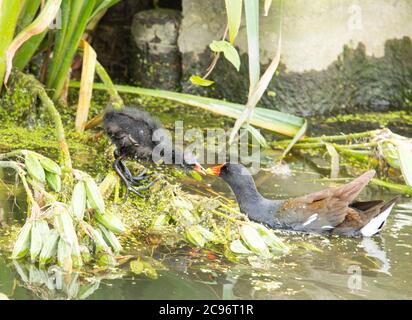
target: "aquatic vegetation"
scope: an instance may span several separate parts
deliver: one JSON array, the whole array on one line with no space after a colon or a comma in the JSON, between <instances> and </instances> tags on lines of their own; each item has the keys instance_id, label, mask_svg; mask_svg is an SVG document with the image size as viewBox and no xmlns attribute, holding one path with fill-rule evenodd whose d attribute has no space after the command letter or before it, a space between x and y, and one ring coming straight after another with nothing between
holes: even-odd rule
<instances>
[{"instance_id":1,"label":"aquatic vegetation","mask_svg":"<svg viewBox=\"0 0 412 320\"><path fill-rule=\"evenodd\" d=\"M392 133L388 128L375 130L364 132L343 135L315 137L306 137L298 141L294 146L294 151L311 152L326 148L329 153L331 160L331 178L336 178L339 165L339 157L344 157L359 164L363 170L370 168L374 168L380 171L389 173L389 177L394 179L396 182L378 179L372 179L372 183L389 188L408 195L412 195L412 164L410 160L412 157L412 142L410 138L405 137ZM271 146L275 148L286 148L291 144L289 140L272 142ZM404 185L397 183L400 178L404 181Z\"/></svg>"},{"instance_id":2,"label":"aquatic vegetation","mask_svg":"<svg viewBox=\"0 0 412 320\"><path fill-rule=\"evenodd\" d=\"M280 238L276 237L273 230L269 230L257 224L251 222L233 206L232 202L221 197L213 199L183 192L178 185L162 180L153 187L157 192L151 192L149 197L143 201L137 197L133 202L135 212L130 212L134 209L122 210L121 216L123 221L133 230L144 240L150 239L160 246L167 243L174 247L180 242L184 241L189 245L199 248L206 248L221 254L228 259L237 261L249 255L255 255L265 258L271 258L288 253L288 247ZM243 245L250 248L247 253L232 250L239 242ZM253 250L256 243L268 246L268 251ZM241 232L246 228L252 228L255 232Z\"/></svg>"},{"instance_id":3,"label":"aquatic vegetation","mask_svg":"<svg viewBox=\"0 0 412 320\"><path fill-rule=\"evenodd\" d=\"M65 273L56 267L48 269L39 268L33 264L25 263L21 261L13 261L13 267L17 274L18 274L21 286L26 287L38 297L42 299L61 299L82 300L86 299L98 290L102 281L103 280L114 279L122 276L123 274L120 270L116 272L113 271L108 274L103 272L95 273L78 273L74 272L70 274Z\"/></svg>"},{"instance_id":4,"label":"aquatic vegetation","mask_svg":"<svg viewBox=\"0 0 412 320\"><path fill-rule=\"evenodd\" d=\"M95 26L106 10L121 0L114 0L75 1L59 0L48 0L42 7L40 0L32 1L3 1L1 11L5 13L0 21L0 29L4 37L0 51L0 80L7 82L13 66L21 70L30 62L34 55L40 52L46 52L52 48L53 54L48 53L48 57L43 61L48 70L45 82L48 88L53 90L53 99L57 100L61 96L71 65L87 26ZM62 13L56 23L62 23L55 28L49 28L59 12ZM45 37L49 33L55 33L55 37ZM54 38L54 44L50 41ZM41 46L42 42L46 45Z\"/></svg>"},{"instance_id":5,"label":"aquatic vegetation","mask_svg":"<svg viewBox=\"0 0 412 320\"><path fill-rule=\"evenodd\" d=\"M115 235L126 231L121 221L114 215L106 211L103 197L99 188L90 176L79 170L74 170L74 175L77 182L72 193L70 205L64 202L68 197L67 191L72 183L72 179L65 179L63 187L61 180L62 170L54 161L35 152L24 150L18 150L0 156L0 168L11 168L16 170L25 188L28 201L28 209L27 220L17 236L12 255L12 259L23 259L29 254L32 263L38 262L42 266L57 262L67 273L83 266L83 253L91 254L95 253L98 261L102 262L102 257L113 257L106 262L115 263L114 253L121 251L121 247ZM11 161L12 158L24 158L24 164L18 161Z\"/></svg>"},{"instance_id":6,"label":"aquatic vegetation","mask_svg":"<svg viewBox=\"0 0 412 320\"><path fill-rule=\"evenodd\" d=\"M193 247L205 248L221 254L231 261L237 261L245 256L257 255L267 259L288 253L289 249L273 231L248 221L246 217L217 198L212 202L209 198L191 195L182 191L179 186L162 179L157 185L158 191L151 190L149 199L135 198L132 203L119 211L117 203L120 197L119 181L115 173L109 173L99 186L89 175L82 171L73 169L71 175L63 176L63 169L52 160L36 152L25 150L16 150L0 155L0 167L16 170L26 192L28 205L26 222L16 236L12 254L13 259L24 260L42 268L57 263L66 273L95 264L103 268L111 267L118 264L119 254L124 251L124 243L130 241L129 237L136 237L142 241L153 241L159 245L166 243L176 245L182 241ZM144 269L149 276L154 274L147 265ZM248 248L247 252L235 248L240 246ZM118 217L113 212L117 212L122 216ZM114 200L109 200L114 193Z\"/></svg>"},{"instance_id":7,"label":"aquatic vegetation","mask_svg":"<svg viewBox=\"0 0 412 320\"><path fill-rule=\"evenodd\" d=\"M366 121L370 123L378 123L382 126L387 126L392 122L410 122L412 119L412 115L407 111L390 111L392 112L378 113L374 113L374 112L358 114L356 113L347 114L343 114L337 115L333 117L321 118L317 119L317 121L321 121L325 123L348 122L352 122L356 121L358 122L362 121Z\"/></svg>"}]
</instances>

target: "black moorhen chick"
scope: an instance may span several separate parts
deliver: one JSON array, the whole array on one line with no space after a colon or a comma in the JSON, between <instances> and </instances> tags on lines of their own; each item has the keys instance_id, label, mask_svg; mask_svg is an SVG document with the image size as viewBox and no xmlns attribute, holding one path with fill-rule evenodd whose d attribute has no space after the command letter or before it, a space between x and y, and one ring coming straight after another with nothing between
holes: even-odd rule
<instances>
[{"instance_id":1,"label":"black moorhen chick","mask_svg":"<svg viewBox=\"0 0 412 320\"><path fill-rule=\"evenodd\" d=\"M104 127L109 137L116 147L115 154L115 160L113 167L122 180L125 184L127 189L125 199L126 200L130 191L142 197L140 191L146 189L152 185L158 178L154 179L152 182L145 186L139 186L142 180L148 177L145 171L137 176L133 176L122 160L126 158L137 160L152 161L152 154L153 150L161 141L153 141L153 133L157 130L162 128L161 123L147 112L135 108L125 107L119 110L108 108L104 115ZM182 159L182 166L187 169L192 169L204 174L204 169L196 160L192 154L184 153ZM177 150L171 148L171 152L173 163L175 163L176 154Z\"/></svg>"},{"instance_id":2,"label":"black moorhen chick","mask_svg":"<svg viewBox=\"0 0 412 320\"><path fill-rule=\"evenodd\" d=\"M399 196L387 202L380 200L364 202L353 202L358 195L372 178L375 174L374 170L369 171L343 186L323 190L300 197L286 200L270 200L263 197L258 191L250 173L243 165L226 163L209 169L206 171L220 177L228 183L235 195L241 211L247 215L250 219L267 225L272 228L278 228L309 232L328 233L349 236L371 236L379 232L385 224L386 220Z\"/></svg>"}]
</instances>

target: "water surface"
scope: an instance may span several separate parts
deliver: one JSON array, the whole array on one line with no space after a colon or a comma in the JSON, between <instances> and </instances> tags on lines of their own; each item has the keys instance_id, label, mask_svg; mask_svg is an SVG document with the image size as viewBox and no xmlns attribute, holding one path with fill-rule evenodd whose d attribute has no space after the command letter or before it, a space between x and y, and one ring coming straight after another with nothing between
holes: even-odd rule
<instances>
[{"instance_id":1,"label":"water surface","mask_svg":"<svg viewBox=\"0 0 412 320\"><path fill-rule=\"evenodd\" d=\"M271 261L253 260L238 264L231 263L209 251L200 251L185 247L170 251L155 250L152 258L162 263L163 267L159 268L157 277L138 276L125 269L112 273L108 272L94 276L79 274L58 277L53 270L41 271L32 266L15 264L7 258L9 254L1 250L6 245L0 242L0 291L13 299L280 299L412 299L411 253L412 249L412 201L405 197L392 213L386 226L381 234L372 238L356 239L340 237L329 237L287 232L281 233L289 244L307 244L308 248ZM287 198L322 189L332 183L316 180L323 177L314 168L313 163L304 159L291 159L290 174L286 170L262 171L254 177L260 190L267 197ZM6 234L9 226L21 222L24 209L22 195L19 202L10 197L11 191L0 185L0 220L3 224L0 233ZM361 195L360 199L388 199L395 195L391 191L370 185ZM208 178L204 183L228 197L233 197L228 187L219 179ZM267 164L273 164L270 155L264 155Z\"/></svg>"}]
</instances>

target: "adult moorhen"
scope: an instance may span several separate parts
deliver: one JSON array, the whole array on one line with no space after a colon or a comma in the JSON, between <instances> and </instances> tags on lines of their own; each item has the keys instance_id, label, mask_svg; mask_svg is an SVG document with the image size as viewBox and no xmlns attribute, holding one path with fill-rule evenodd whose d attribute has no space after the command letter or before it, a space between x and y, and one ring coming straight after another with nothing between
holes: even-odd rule
<instances>
[{"instance_id":1,"label":"adult moorhen","mask_svg":"<svg viewBox=\"0 0 412 320\"><path fill-rule=\"evenodd\" d=\"M152 161L152 154L155 147L161 142L170 147L171 157L172 162L176 163L177 153L181 151L173 148L171 141L167 141L163 140L157 141L153 139L153 135L157 130L162 129L161 123L147 112L135 108L125 107L118 110L109 107L105 112L104 117L104 127L111 140L116 145L115 156L115 160L113 167L126 186L125 202L130 191L142 197L140 191L146 189L152 185L158 178L155 179L146 186L141 186L141 181L148 177L145 171L137 176L133 176L130 171L122 161L127 158L137 160ZM203 167L199 164L194 156L190 153L185 153L181 152L182 158L181 165L187 169L192 169L201 173L205 173Z\"/></svg>"},{"instance_id":2,"label":"adult moorhen","mask_svg":"<svg viewBox=\"0 0 412 320\"><path fill-rule=\"evenodd\" d=\"M226 163L208 169L207 172L220 177L228 183L235 195L241 211L247 215L251 220L265 224L272 228L278 228L309 232L328 233L349 236L371 236L379 232L384 225L399 196L385 202L381 200L362 202L354 202L355 199L375 174L374 170L369 171L343 186L323 190L300 197L286 200L270 200L263 197L258 191L250 173L243 165Z\"/></svg>"}]
</instances>

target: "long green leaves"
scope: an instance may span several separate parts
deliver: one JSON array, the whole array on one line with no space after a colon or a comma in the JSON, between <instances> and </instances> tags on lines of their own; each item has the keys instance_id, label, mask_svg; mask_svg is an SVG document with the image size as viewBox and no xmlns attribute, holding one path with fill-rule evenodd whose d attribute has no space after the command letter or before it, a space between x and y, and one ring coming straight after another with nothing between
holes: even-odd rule
<instances>
[{"instance_id":1,"label":"long green leaves","mask_svg":"<svg viewBox=\"0 0 412 320\"><path fill-rule=\"evenodd\" d=\"M331 170L330 177L331 179L335 179L338 178L339 174L340 167L339 164L339 154L333 145L329 143L325 143L325 146L331 158Z\"/></svg>"},{"instance_id":2,"label":"long green leaves","mask_svg":"<svg viewBox=\"0 0 412 320\"><path fill-rule=\"evenodd\" d=\"M59 10L62 0L48 0L43 9L35 20L15 37L15 38L8 48L6 54L6 72L4 82L6 83L11 72L13 58L16 52L23 44L25 42L33 36L37 35L43 32L51 23L53 21Z\"/></svg>"},{"instance_id":3,"label":"long green leaves","mask_svg":"<svg viewBox=\"0 0 412 320\"><path fill-rule=\"evenodd\" d=\"M229 35L230 39L230 43L233 44L236 37L238 33L241 22L242 10L242 0L225 0L226 9L228 20Z\"/></svg>"},{"instance_id":4,"label":"long green leaves","mask_svg":"<svg viewBox=\"0 0 412 320\"><path fill-rule=\"evenodd\" d=\"M17 29L17 32L20 32L30 24L34 19L36 15L39 8L40 8L41 0L31 0L29 1L24 1L23 5L21 7Z\"/></svg>"},{"instance_id":5,"label":"long green leaves","mask_svg":"<svg viewBox=\"0 0 412 320\"><path fill-rule=\"evenodd\" d=\"M230 136L229 143L233 142L238 131L244 122L248 121L250 119L257 104L263 95L268 86L276 71L280 61L281 45L282 40L281 33L281 26L282 22L280 18L279 25L279 29L278 44L275 56L263 75L257 82L255 85L256 78L255 80L255 75L257 67L256 65L260 63L260 61L251 61L251 57L249 55L249 62L250 85L250 89L248 101L245 108L244 112L242 114L237 120L232 131ZM254 10L254 14L258 13L258 4L254 7L249 10ZM259 48L259 44L257 44L257 51ZM252 3L255 1L247 1ZM251 49L256 50L254 47ZM256 46L256 43L253 45ZM281 4L282 7L282 1Z\"/></svg>"},{"instance_id":6,"label":"long green leaves","mask_svg":"<svg viewBox=\"0 0 412 320\"><path fill-rule=\"evenodd\" d=\"M272 0L265 0L264 7L264 15L267 16L269 12L272 2Z\"/></svg>"},{"instance_id":7,"label":"long green leaves","mask_svg":"<svg viewBox=\"0 0 412 320\"><path fill-rule=\"evenodd\" d=\"M41 33L37 35L33 36L22 45L18 50L15 55L13 59L13 66L20 70L22 70L29 62L47 33L48 30L46 30ZM34 19L40 7L41 0L33 0L29 1L26 1L23 8L22 7L18 25L20 31L27 27Z\"/></svg>"},{"instance_id":8,"label":"long green leaves","mask_svg":"<svg viewBox=\"0 0 412 320\"><path fill-rule=\"evenodd\" d=\"M95 17L120 1L120 0L71 0L62 2L62 28L58 30L56 37L56 41L52 60L49 69L46 83L47 87L54 90L53 99L55 100L59 98L62 92L66 80L69 73L72 61L79 46L82 37L88 24Z\"/></svg>"},{"instance_id":9,"label":"long green leaves","mask_svg":"<svg viewBox=\"0 0 412 320\"><path fill-rule=\"evenodd\" d=\"M62 5L62 28L57 32L56 39L56 45L47 80L47 87L54 90L53 99L56 100L59 98L71 66L72 61L78 47L87 25L87 23L94 9L97 0L90 0L86 1L80 0L73 0L71 1L64 1Z\"/></svg>"},{"instance_id":10,"label":"long green leaves","mask_svg":"<svg viewBox=\"0 0 412 320\"><path fill-rule=\"evenodd\" d=\"M98 15L112 6L120 2L122 0L97 0L92 14L89 19L89 22Z\"/></svg>"},{"instance_id":11,"label":"long green leaves","mask_svg":"<svg viewBox=\"0 0 412 320\"><path fill-rule=\"evenodd\" d=\"M304 120L304 122L302 126L296 134L292 140L284 151L280 159L281 160L286 156L297 142L303 137L307 130L308 125L306 120Z\"/></svg>"},{"instance_id":12,"label":"long green leaves","mask_svg":"<svg viewBox=\"0 0 412 320\"><path fill-rule=\"evenodd\" d=\"M13 38L19 15L20 11L20 1L1 0L0 3L0 93L2 86L6 70L6 52Z\"/></svg>"},{"instance_id":13,"label":"long green leaves","mask_svg":"<svg viewBox=\"0 0 412 320\"><path fill-rule=\"evenodd\" d=\"M259 0L249 0L244 2L245 10L246 24L247 36L248 48L249 70L250 85L249 88L249 95L253 91L259 80L260 76L260 63L259 40Z\"/></svg>"},{"instance_id":14,"label":"long green leaves","mask_svg":"<svg viewBox=\"0 0 412 320\"><path fill-rule=\"evenodd\" d=\"M244 108L243 105L225 101L204 97L195 96L193 95L160 90L142 88L122 85L116 85L115 88L118 92L142 95L165 99L184 104L195 106L214 113L236 119L241 115ZM304 119L293 115L262 108L256 108L254 114L250 120L250 124L259 127L291 137L295 136L304 123ZM108 90L104 84L94 84L94 90ZM70 86L80 88L80 82L71 82Z\"/></svg>"}]
</instances>

